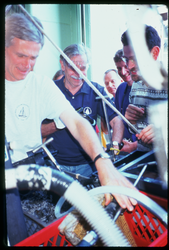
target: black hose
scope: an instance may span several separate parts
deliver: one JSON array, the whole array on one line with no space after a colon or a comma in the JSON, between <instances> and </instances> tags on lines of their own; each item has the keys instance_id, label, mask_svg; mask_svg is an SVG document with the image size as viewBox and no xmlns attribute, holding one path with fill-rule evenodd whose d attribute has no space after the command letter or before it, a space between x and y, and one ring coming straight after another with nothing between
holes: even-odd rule
<instances>
[{"instance_id":1,"label":"black hose","mask_svg":"<svg viewBox=\"0 0 169 250\"><path fill-rule=\"evenodd\" d=\"M73 178L67 175L63 172L47 167L43 167L33 164L29 165L23 165L17 168L16 171L17 171L16 178L17 186L19 190L50 190L55 193L61 196L65 193L66 190L69 186L74 180Z\"/></svg>"},{"instance_id":2,"label":"black hose","mask_svg":"<svg viewBox=\"0 0 169 250\"><path fill-rule=\"evenodd\" d=\"M61 172L57 170L52 170L52 176L50 190L56 193L61 196L63 196L63 195L72 182L75 181L74 179L63 172Z\"/></svg>"}]
</instances>

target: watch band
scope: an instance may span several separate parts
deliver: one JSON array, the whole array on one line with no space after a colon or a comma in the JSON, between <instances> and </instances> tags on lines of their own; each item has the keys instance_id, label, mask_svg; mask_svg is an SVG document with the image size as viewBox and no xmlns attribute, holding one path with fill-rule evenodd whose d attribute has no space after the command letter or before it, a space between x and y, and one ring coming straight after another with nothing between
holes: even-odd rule
<instances>
[{"instance_id":1,"label":"watch band","mask_svg":"<svg viewBox=\"0 0 169 250\"><path fill-rule=\"evenodd\" d=\"M94 162L94 163L100 158L102 158L109 159L110 157L107 153L101 154L103 153L99 154L95 157Z\"/></svg>"}]
</instances>

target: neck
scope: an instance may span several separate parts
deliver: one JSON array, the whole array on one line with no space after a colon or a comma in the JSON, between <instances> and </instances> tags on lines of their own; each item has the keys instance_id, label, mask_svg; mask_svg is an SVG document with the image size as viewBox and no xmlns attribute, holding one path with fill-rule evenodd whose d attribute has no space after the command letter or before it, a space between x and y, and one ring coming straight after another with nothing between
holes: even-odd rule
<instances>
[{"instance_id":1,"label":"neck","mask_svg":"<svg viewBox=\"0 0 169 250\"><path fill-rule=\"evenodd\" d=\"M74 95L79 91L83 84L82 82L81 84L76 86L71 84L64 79L64 84L65 88L69 90L70 91L72 95Z\"/></svg>"},{"instance_id":2,"label":"neck","mask_svg":"<svg viewBox=\"0 0 169 250\"><path fill-rule=\"evenodd\" d=\"M132 80L128 82L127 81L128 86L132 86L133 82L133 80Z\"/></svg>"}]
</instances>

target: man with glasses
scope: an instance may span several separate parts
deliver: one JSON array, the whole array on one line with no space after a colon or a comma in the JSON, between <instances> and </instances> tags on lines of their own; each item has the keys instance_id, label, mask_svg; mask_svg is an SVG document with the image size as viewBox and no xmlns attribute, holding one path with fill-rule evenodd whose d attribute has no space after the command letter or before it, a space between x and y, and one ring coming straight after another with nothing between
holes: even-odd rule
<instances>
[{"instance_id":1,"label":"man with glasses","mask_svg":"<svg viewBox=\"0 0 169 250\"><path fill-rule=\"evenodd\" d=\"M131 89L130 93L129 98L130 103L125 113L125 117L135 126L140 133L135 136L140 140L137 146L137 148L144 151L148 151L151 149L150 145L152 144L154 136L152 124L149 124L148 119L148 106L154 104L158 103L160 101L164 101L168 99L168 95L167 90L157 90L151 87L143 80L141 74L140 76L139 70L133 49L128 35L128 31L125 31L122 35L121 40L123 44L123 48L124 56L134 82ZM161 40L157 32L153 27L145 25L145 38L147 46L154 60L157 60L159 55L161 44Z\"/></svg>"},{"instance_id":2,"label":"man with glasses","mask_svg":"<svg viewBox=\"0 0 169 250\"><path fill-rule=\"evenodd\" d=\"M117 89L116 93L115 102L116 107L124 116L125 114L126 108L128 107L129 103L129 93L130 93L133 82L130 72L126 63L126 59L123 56L123 50L121 49L116 52L114 57L114 61L116 65L118 72L119 76L123 79L124 82L121 83ZM123 147L121 150L122 151L130 153L131 152L137 149L137 143L135 134L131 133L129 130L128 126L124 121L124 132Z\"/></svg>"},{"instance_id":3,"label":"man with glasses","mask_svg":"<svg viewBox=\"0 0 169 250\"><path fill-rule=\"evenodd\" d=\"M52 123L42 125L42 136L46 137L49 134L48 138L53 137L54 139L51 145L58 151L55 157L57 161L61 168L76 173L78 173L85 176L89 176L95 169L95 165L93 162L81 147L79 143L75 140L67 129L60 130L55 126L54 122L50 122ZM98 115L105 119L102 105L102 101L97 99L97 95L94 91L79 75L65 60L61 54L60 59L61 68L64 72L65 76L60 80L55 82L55 83L66 97L76 110L82 109L82 115L88 117L90 121L96 120ZM82 72L86 76L90 61L90 57L89 50L85 46L78 44L73 44L64 49L64 52ZM113 131L112 139L114 147L115 148L119 149L119 144L122 140L124 127L122 121L113 110L107 107L107 111L110 125L112 127ZM103 87L97 83L92 84L106 97L106 93Z\"/></svg>"}]
</instances>

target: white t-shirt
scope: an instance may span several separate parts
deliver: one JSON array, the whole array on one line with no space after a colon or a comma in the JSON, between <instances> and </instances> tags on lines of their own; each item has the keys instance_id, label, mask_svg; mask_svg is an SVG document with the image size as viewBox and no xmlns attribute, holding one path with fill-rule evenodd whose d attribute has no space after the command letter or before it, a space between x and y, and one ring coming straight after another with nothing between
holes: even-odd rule
<instances>
[{"instance_id":1,"label":"white t-shirt","mask_svg":"<svg viewBox=\"0 0 169 250\"><path fill-rule=\"evenodd\" d=\"M66 127L59 118L60 114L65 110L74 108L71 105L67 100L63 94L51 79L45 76L35 74L34 72L30 72L24 80L16 81L9 81L5 80L5 135L13 150L11 156L12 162L18 161L27 157L26 151L27 152L35 148L42 143L41 130L41 125L42 121L46 118L50 119L54 119L57 127L60 128Z\"/></svg>"}]
</instances>

